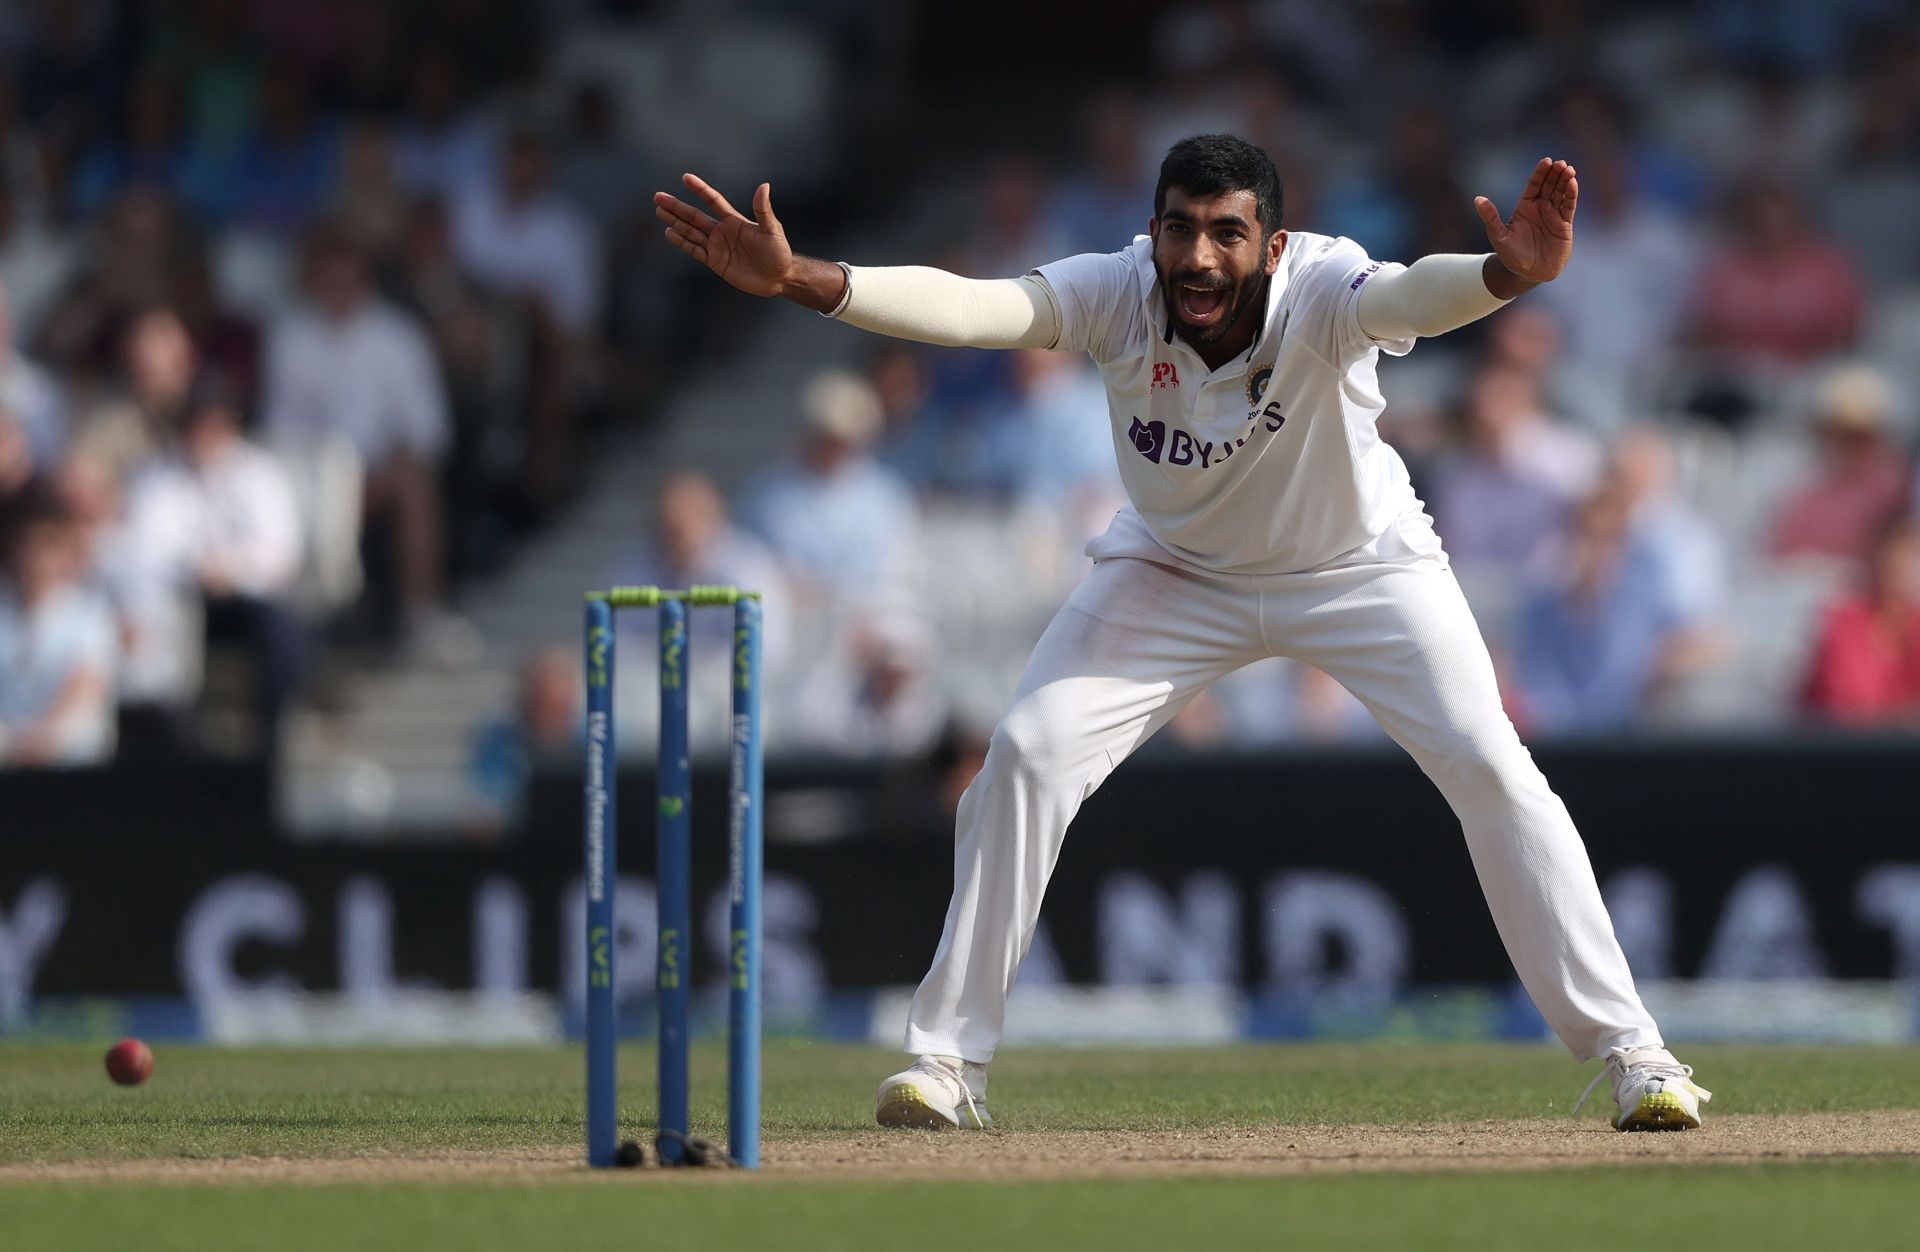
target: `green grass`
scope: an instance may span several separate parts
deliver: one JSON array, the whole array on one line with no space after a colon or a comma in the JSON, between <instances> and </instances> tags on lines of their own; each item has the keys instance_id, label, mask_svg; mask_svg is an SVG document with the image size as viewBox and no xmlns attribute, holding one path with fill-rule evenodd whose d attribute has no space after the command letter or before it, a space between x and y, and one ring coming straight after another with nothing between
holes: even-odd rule
<instances>
[{"instance_id":1,"label":"green grass","mask_svg":"<svg viewBox=\"0 0 1920 1252\"><path fill-rule=\"evenodd\" d=\"M0 1248L407 1248L409 1252L516 1247L555 1249L632 1242L710 1247L1156 1247L1385 1247L1462 1248L1629 1246L1656 1238L1704 1247L1920 1247L1920 1156L1858 1163L1273 1178L1188 1177L1038 1182L881 1182L857 1180L603 1178L563 1182L276 1185L0 1182ZM297 1157L575 1146L580 1140L582 1062L577 1049L230 1050L161 1048L153 1080L136 1090L111 1086L93 1046L0 1044L0 1165L149 1158ZM1590 1072L1546 1047L1309 1045L1158 1051L1016 1051L995 1064L995 1116L1007 1130L1240 1128L1317 1122L1398 1123L1564 1116ZM1920 1107L1920 1048L1717 1049L1686 1052L1717 1096L1712 1114ZM886 1050L780 1043L766 1052L765 1156L777 1161L781 1138L869 1133L873 1084L901 1061ZM652 1115L651 1050L624 1053L622 1125L642 1134ZM696 1054L695 1130L721 1137L723 1058L706 1048Z\"/></svg>"},{"instance_id":2,"label":"green grass","mask_svg":"<svg viewBox=\"0 0 1920 1252\"><path fill-rule=\"evenodd\" d=\"M1294 1248L1557 1249L1646 1247L1911 1249L1920 1167L1884 1163L1861 1166L1743 1167L1473 1175L1337 1176L1264 1180L1219 1178L1033 1183L524 1186L118 1187L112 1189L30 1186L0 1190L11 1249L275 1250L401 1248L416 1252L633 1247L698 1249L803 1248L965 1250L1021 1248L1178 1249Z\"/></svg>"},{"instance_id":3,"label":"green grass","mask_svg":"<svg viewBox=\"0 0 1920 1252\"><path fill-rule=\"evenodd\" d=\"M161 1049L152 1081L137 1089L116 1088L103 1076L99 1049L69 1045L0 1045L0 1163L121 1158L309 1155L526 1148L579 1142L583 1067L577 1049L222 1050L185 1047ZM992 1105L1007 1130L1247 1127L1308 1122L1397 1123L1565 1115L1590 1073L1548 1047L1305 1045L1147 1051L1012 1051L993 1067ZM1794 1112L1920 1106L1920 1048L1689 1049L1702 1081L1720 1093L1711 1112ZM775 1043L767 1048L765 1137L774 1152L781 1134L822 1135L870 1128L872 1088L903 1059L889 1050ZM695 1130L715 1136L724 1126L724 1060L715 1049L696 1052ZM622 1126L643 1128L653 1117L652 1052L635 1048L622 1055ZM1600 1098L1582 1116L1605 1116Z\"/></svg>"}]
</instances>

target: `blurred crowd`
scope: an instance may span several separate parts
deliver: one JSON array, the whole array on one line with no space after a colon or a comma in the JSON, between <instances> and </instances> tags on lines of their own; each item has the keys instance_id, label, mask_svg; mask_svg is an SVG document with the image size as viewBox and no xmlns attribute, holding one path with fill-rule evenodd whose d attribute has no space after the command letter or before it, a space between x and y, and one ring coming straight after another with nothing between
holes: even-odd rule
<instances>
[{"instance_id":1,"label":"blurred crowd","mask_svg":"<svg viewBox=\"0 0 1920 1252\"><path fill-rule=\"evenodd\" d=\"M289 703L325 678L330 658L460 663L478 652L472 628L448 608L450 585L497 567L567 496L583 429L639 407L651 339L636 329L633 241L650 176L621 137L615 95L605 81L544 71L545 13L534 3L216 0L134 5L107 0L45 0L0 9L0 702L0 765L74 764L186 753L273 754Z\"/></svg>"},{"instance_id":2,"label":"blurred crowd","mask_svg":"<svg viewBox=\"0 0 1920 1252\"><path fill-rule=\"evenodd\" d=\"M1159 154L1178 136L1217 129L1253 137L1282 167L1289 227L1352 236L1383 260L1487 249L1472 195L1510 205L1539 155L1572 159L1583 184L1575 256L1564 277L1488 320L1382 365L1386 434L1406 458L1494 651L1512 714L1530 736L1612 734L1655 727L1920 727L1920 555L1913 448L1920 375L1920 16L1910 3L1603 5L1544 0L1491 5L1224 0L1166 8L1149 33L1153 72L1143 88L1089 89L1074 142L1053 150L975 152L953 171L967 225L926 259L975 277L1011 276L1064 254L1120 249L1146 229ZM822 373L795 402L796 447L726 504L705 481L685 480L659 502L653 570L661 577L784 585L798 635L777 728L786 747L860 756L953 758L976 750L1039 627L1083 567L1073 556L1120 502L1104 395L1086 362L1061 355L936 350L863 341L864 375ZM1317 671L1276 660L1242 670L1180 715L1163 738L1176 749L1381 738L1359 704Z\"/></svg>"},{"instance_id":3,"label":"blurred crowd","mask_svg":"<svg viewBox=\"0 0 1920 1252\"><path fill-rule=\"evenodd\" d=\"M460 663L478 648L449 591L501 565L566 500L596 424L644 410L661 360L738 348L707 277L659 245L645 202L671 160L702 153L731 184L781 159L810 171L812 204L834 206L824 66L847 70L855 0L817 17L741 0L698 50L656 20L650 40L624 38L656 6L584 0L281 3L276 0L43 0L0 9L0 763L67 763L211 749L274 750L286 712L342 657ZM1383 364L1384 432L1406 458L1494 651L1514 716L1532 736L1659 728L1920 725L1920 536L1914 528L1920 289L1920 17L1910 0L1695 0L1685 3L1206 0L1160 8L1121 87L1074 66L1079 116L970 132L1033 135L1032 147L953 148L896 189L901 218L962 223L916 256L973 276L1008 276L1072 252L1117 250L1145 229L1159 155L1181 135L1225 129L1263 144L1282 168L1289 227L1353 237L1382 260L1486 248L1471 196L1509 205L1539 155L1572 159L1583 184L1575 259L1563 278L1486 321ZM790 399L792 443L716 481L688 465L642 501L648 522L613 579L751 584L769 592L770 733L784 750L934 761L964 773L1037 635L1121 499L1102 389L1085 362L1064 355L928 350L848 335L849 365L816 372ZM1174 721L1167 744L1215 748L1378 737L1365 713L1322 674L1277 660L1235 674ZM527 664L517 708L476 737L473 773L484 791L510 792L531 754L573 751L580 719L572 665L547 652ZM810 63L789 36L815 20L835 30ZM734 90L740 65L756 66L756 93Z\"/></svg>"}]
</instances>

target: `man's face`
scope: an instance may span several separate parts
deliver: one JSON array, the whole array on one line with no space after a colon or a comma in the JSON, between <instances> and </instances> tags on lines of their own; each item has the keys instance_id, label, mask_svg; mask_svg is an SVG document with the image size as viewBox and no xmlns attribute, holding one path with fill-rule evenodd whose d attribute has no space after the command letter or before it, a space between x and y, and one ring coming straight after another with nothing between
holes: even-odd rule
<instances>
[{"instance_id":1,"label":"man's face","mask_svg":"<svg viewBox=\"0 0 1920 1252\"><path fill-rule=\"evenodd\" d=\"M1282 230L1263 237L1252 190L1238 190L1207 197L1194 197L1175 185L1168 187L1163 211L1149 224L1154 242L1154 261L1177 333L1194 348L1219 343L1261 296L1267 278L1276 272L1287 235Z\"/></svg>"}]
</instances>

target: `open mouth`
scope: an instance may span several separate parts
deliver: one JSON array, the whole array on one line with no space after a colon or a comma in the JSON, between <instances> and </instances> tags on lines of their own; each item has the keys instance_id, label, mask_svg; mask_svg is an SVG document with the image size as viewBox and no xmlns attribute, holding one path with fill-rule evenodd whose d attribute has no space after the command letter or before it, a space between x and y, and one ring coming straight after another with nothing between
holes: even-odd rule
<instances>
[{"instance_id":1,"label":"open mouth","mask_svg":"<svg viewBox=\"0 0 1920 1252\"><path fill-rule=\"evenodd\" d=\"M1176 286L1176 304L1182 319L1191 325L1202 326L1211 325L1219 319L1225 310L1228 294L1224 287L1209 287L1183 283Z\"/></svg>"}]
</instances>

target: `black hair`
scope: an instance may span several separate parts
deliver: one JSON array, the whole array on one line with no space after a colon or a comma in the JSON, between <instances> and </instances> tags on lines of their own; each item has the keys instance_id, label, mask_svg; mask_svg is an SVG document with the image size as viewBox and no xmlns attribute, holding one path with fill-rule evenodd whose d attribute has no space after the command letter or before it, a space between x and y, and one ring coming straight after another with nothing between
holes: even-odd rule
<instances>
[{"instance_id":1,"label":"black hair","mask_svg":"<svg viewBox=\"0 0 1920 1252\"><path fill-rule=\"evenodd\" d=\"M1255 195L1257 216L1266 236L1281 228L1283 217L1283 185L1275 166L1264 150L1233 135L1211 134L1185 138L1172 145L1162 163L1155 192L1154 209L1156 218L1164 213L1168 187L1176 186L1191 195L1208 197L1234 191L1250 191Z\"/></svg>"}]
</instances>

